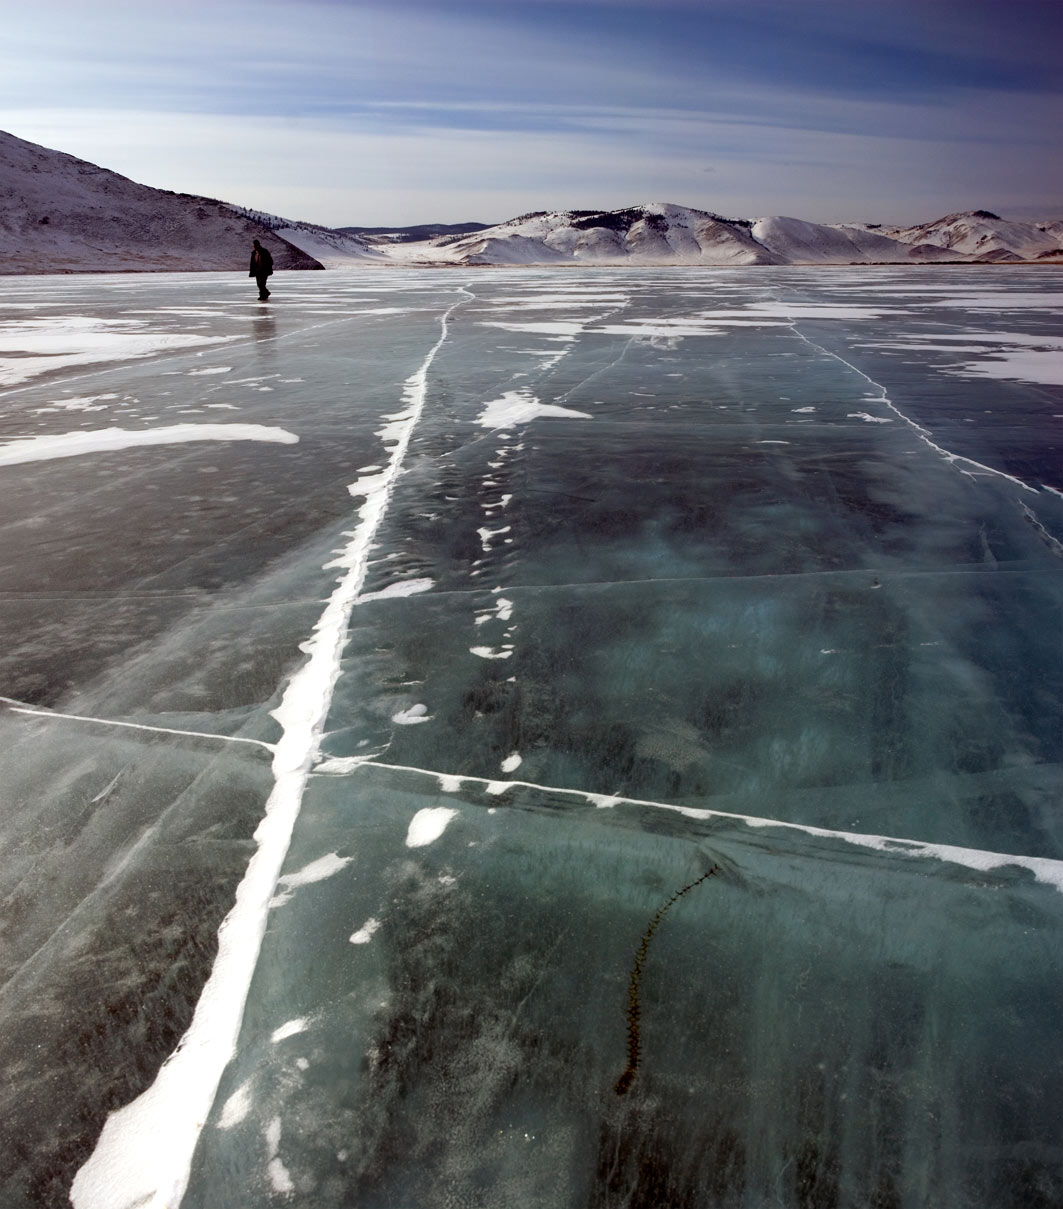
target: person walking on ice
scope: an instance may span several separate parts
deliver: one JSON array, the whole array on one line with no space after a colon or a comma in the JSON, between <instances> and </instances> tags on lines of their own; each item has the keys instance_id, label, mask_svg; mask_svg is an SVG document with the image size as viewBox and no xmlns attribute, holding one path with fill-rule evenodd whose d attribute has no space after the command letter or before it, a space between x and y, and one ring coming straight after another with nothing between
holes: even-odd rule
<instances>
[{"instance_id":1,"label":"person walking on ice","mask_svg":"<svg viewBox=\"0 0 1063 1209\"><path fill-rule=\"evenodd\" d=\"M266 284L268 277L273 273L273 260L270 252L260 244L257 238L253 240L253 249L250 261L249 276L256 278L259 291L259 300L264 301L268 299L270 294Z\"/></svg>"}]
</instances>

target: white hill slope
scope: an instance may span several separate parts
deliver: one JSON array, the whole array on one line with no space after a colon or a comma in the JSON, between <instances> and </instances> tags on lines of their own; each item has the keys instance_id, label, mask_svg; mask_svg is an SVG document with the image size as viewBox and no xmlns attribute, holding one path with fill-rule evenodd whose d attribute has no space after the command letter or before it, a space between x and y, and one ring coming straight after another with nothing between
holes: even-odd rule
<instances>
[{"instance_id":1,"label":"white hill slope","mask_svg":"<svg viewBox=\"0 0 1063 1209\"><path fill-rule=\"evenodd\" d=\"M154 189L87 162L0 132L0 274L150 270L247 270L252 239L258 237L271 251L278 269L319 269L323 266L304 250L273 234L270 224L247 212L212 199Z\"/></svg>"},{"instance_id":2,"label":"white hill slope","mask_svg":"<svg viewBox=\"0 0 1063 1209\"><path fill-rule=\"evenodd\" d=\"M444 237L380 249L391 263L483 265L581 263L613 264L768 265L1019 261L1063 257L1063 221L1036 223L1009 222L982 211L953 215L934 223L912 228L886 228L865 224L818 224L787 217L758 218L754 221L726 218L704 211L666 203L652 203L609 212L560 211L529 214L466 236Z\"/></svg>"},{"instance_id":3,"label":"white hill slope","mask_svg":"<svg viewBox=\"0 0 1063 1209\"><path fill-rule=\"evenodd\" d=\"M948 249L953 254L967 255L983 262L1021 260L1055 259L1060 257L1063 246L1063 220L1040 222L1011 222L984 210L953 214L931 223L911 228L882 228L880 233L905 243L934 245Z\"/></svg>"},{"instance_id":4,"label":"white hill slope","mask_svg":"<svg viewBox=\"0 0 1063 1209\"><path fill-rule=\"evenodd\" d=\"M581 264L748 266L766 265L1032 261L1063 260L1063 220L1014 223L982 210L951 215L926 225L904 228L855 223L825 225L780 216L745 220L669 203L652 203L611 211L540 211L468 234L441 235L419 242L397 242L394 237L357 234L289 220L210 199L154 189L68 155L0 132L0 274L106 271L246 270L250 240L257 237L270 247L279 269L395 265L442 266Z\"/></svg>"}]
</instances>

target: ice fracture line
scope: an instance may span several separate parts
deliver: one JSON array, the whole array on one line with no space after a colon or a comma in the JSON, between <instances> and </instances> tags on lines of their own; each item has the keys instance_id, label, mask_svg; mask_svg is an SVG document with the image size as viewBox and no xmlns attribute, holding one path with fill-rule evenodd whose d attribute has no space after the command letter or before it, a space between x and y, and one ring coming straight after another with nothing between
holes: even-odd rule
<instances>
[{"instance_id":1,"label":"ice fracture line","mask_svg":"<svg viewBox=\"0 0 1063 1209\"><path fill-rule=\"evenodd\" d=\"M1003 471L985 465L965 456L954 453L935 443L929 430L925 428L905 414L892 402L885 387L871 378L857 367L843 358L811 340L800 331L795 320L791 320L791 329L795 335L815 350L843 364L863 378L880 393L880 401L915 432L920 439L950 464L964 463L986 474L1000 477L1036 495L1039 491L1022 480ZM957 465L957 469L972 479L980 476Z\"/></svg>"},{"instance_id":2,"label":"ice fracture line","mask_svg":"<svg viewBox=\"0 0 1063 1209\"><path fill-rule=\"evenodd\" d=\"M475 296L460 286L461 297L440 316L441 334L418 369L404 384L402 410L389 418L381 434L391 447L385 470L351 485L352 494L364 496L358 523L341 555L327 565L343 572L304 649L309 658L290 680L274 716L283 730L273 758L274 786L255 836L257 848L236 891L235 904L219 928L217 957L196 1007L192 1024L149 1088L135 1101L110 1115L94 1151L73 1182L71 1200L76 1209L177 1209L186 1191L195 1146L211 1109L222 1073L235 1052L247 995L257 961L269 912L339 672L351 613L364 584L372 542L384 517L414 430L424 409L429 369L447 337L450 314Z\"/></svg>"},{"instance_id":3,"label":"ice fracture line","mask_svg":"<svg viewBox=\"0 0 1063 1209\"><path fill-rule=\"evenodd\" d=\"M53 719L68 720L113 727L117 727L149 732L253 745L274 752L277 746L262 740L211 732L205 732L179 729L91 716L66 713L31 706L6 696L0 696L0 701L8 704L12 708L10 712Z\"/></svg>"},{"instance_id":4,"label":"ice fracture line","mask_svg":"<svg viewBox=\"0 0 1063 1209\"><path fill-rule=\"evenodd\" d=\"M515 787L581 798L598 807L632 805L670 811L701 820L726 819L754 828L776 828L833 840L898 856L936 859L981 871L1017 866L1029 870L1036 880L1063 893L1063 860L1011 854L874 834L843 831L763 817L628 797L617 794L601 794L564 787L544 785L520 780L491 779L465 774L449 774L435 770L391 764L366 756L324 761L315 771L322 775L334 775L329 764L337 773L348 774L365 767L376 767L393 771L413 773L435 778L445 792L456 791L466 782L483 786L489 794L499 796Z\"/></svg>"}]
</instances>

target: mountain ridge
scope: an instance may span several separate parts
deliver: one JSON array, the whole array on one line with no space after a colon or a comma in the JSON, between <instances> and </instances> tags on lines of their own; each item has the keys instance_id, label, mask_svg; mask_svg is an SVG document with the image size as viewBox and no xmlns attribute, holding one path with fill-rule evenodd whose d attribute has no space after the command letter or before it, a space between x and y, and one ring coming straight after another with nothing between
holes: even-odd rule
<instances>
[{"instance_id":1,"label":"mountain ridge","mask_svg":"<svg viewBox=\"0 0 1063 1209\"><path fill-rule=\"evenodd\" d=\"M257 237L272 250L277 269L317 269L364 265L420 267L526 265L678 265L730 267L805 265L967 263L1055 263L1063 260L1063 219L1017 222L983 209L958 212L911 227L859 222L823 224L786 216L733 219L710 210L653 201L617 209L533 211L497 224L423 224L407 228L327 228L200 196L155 189L88 162L0 131L0 274L139 271L246 270L250 240Z\"/></svg>"},{"instance_id":2,"label":"mountain ridge","mask_svg":"<svg viewBox=\"0 0 1063 1209\"><path fill-rule=\"evenodd\" d=\"M432 264L471 265L585 263L612 264L634 263L726 266L1038 262L1063 258L1063 220L1021 223L1003 219L987 210L964 211L909 228L867 223L822 224L783 215L752 219L726 217L711 211L661 201L609 211L575 210L535 211L466 236L449 236L388 250L388 260L427 266Z\"/></svg>"}]
</instances>

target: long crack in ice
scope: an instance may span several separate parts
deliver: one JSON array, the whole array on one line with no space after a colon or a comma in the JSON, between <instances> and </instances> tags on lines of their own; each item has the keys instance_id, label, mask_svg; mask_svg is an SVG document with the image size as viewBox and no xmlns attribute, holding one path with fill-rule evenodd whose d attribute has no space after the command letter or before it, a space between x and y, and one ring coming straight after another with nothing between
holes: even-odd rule
<instances>
[{"instance_id":1,"label":"long crack in ice","mask_svg":"<svg viewBox=\"0 0 1063 1209\"><path fill-rule=\"evenodd\" d=\"M442 792L458 792L464 783L482 785L492 796L500 796L512 788L524 788L547 793L579 797L599 808L608 808L623 804L670 811L701 820L725 819L756 828L775 828L833 840L894 855L936 859L984 872L1014 866L1029 870L1036 880L1063 893L1063 860L1004 853L881 835L838 830L769 818L617 795L603 795L565 787L544 785L527 781L490 779L466 774L448 774L433 770L385 763L366 756L343 770L323 764L316 771L324 773L348 773L367 766L425 775L438 779Z\"/></svg>"},{"instance_id":2,"label":"long crack in ice","mask_svg":"<svg viewBox=\"0 0 1063 1209\"><path fill-rule=\"evenodd\" d=\"M86 715L73 714L30 706L10 697L0 696L0 701L11 705L11 712L24 715L71 721L143 731L257 746L272 752L276 750L276 745L265 741L239 736L233 736L220 733L173 728Z\"/></svg>"},{"instance_id":3,"label":"long crack in ice","mask_svg":"<svg viewBox=\"0 0 1063 1209\"><path fill-rule=\"evenodd\" d=\"M150 1088L135 1101L110 1115L94 1152L76 1176L70 1195L75 1209L177 1209L186 1190L194 1148L213 1103L221 1076L235 1050L247 995L275 891L338 675L349 619L365 580L370 549L387 507L425 401L428 370L447 337L449 315L475 295L461 287L464 297L450 306L441 318L441 334L416 373L405 382L402 411L390 416L382 434L391 447L388 463L380 474L360 479L350 490L364 497L358 523L341 555L328 565L344 572L304 649L309 658L292 678L274 715L283 729L272 760L275 784L255 836L257 849L236 892L235 904L218 931L218 954L195 1011L192 1024Z\"/></svg>"},{"instance_id":4,"label":"long crack in ice","mask_svg":"<svg viewBox=\"0 0 1063 1209\"><path fill-rule=\"evenodd\" d=\"M795 318L791 325L793 333L812 348L821 353L838 361L859 375L879 392L878 400L913 430L922 441L949 463L971 478L987 475L1000 477L1033 494L1038 494L1037 489L1017 477L946 449L934 441L931 432L903 412L893 403L885 387L870 377L851 362L811 340L801 332ZM964 469L964 465L975 469Z\"/></svg>"}]
</instances>

